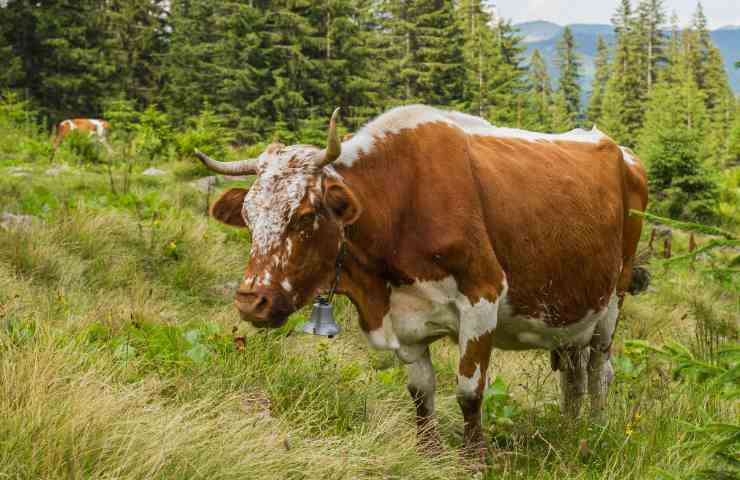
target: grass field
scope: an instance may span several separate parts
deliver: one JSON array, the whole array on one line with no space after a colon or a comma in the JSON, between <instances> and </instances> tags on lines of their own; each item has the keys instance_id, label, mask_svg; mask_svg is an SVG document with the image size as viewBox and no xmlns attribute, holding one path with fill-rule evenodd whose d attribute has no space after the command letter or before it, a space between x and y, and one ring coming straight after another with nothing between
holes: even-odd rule
<instances>
[{"instance_id":1,"label":"grass field","mask_svg":"<svg viewBox=\"0 0 740 480\"><path fill-rule=\"evenodd\" d=\"M454 395L457 348L448 342L435 343L433 355L438 375L438 413L446 452L432 459L416 451L413 408L405 387L405 369L392 355L369 350L359 330L355 310L342 298L337 312L345 332L332 340L293 333L307 312L294 315L283 329L268 332L241 325L233 307L229 283L239 279L249 253L249 234L221 226L203 215L209 196L190 183L206 173L188 161L158 164L164 176L142 176L145 165L119 166L110 174L104 164L80 166L70 153L57 156L56 172L43 156L0 156L0 211L34 216L32 223L0 230L0 478L250 478L331 479L356 478L443 479L460 478L553 479L738 478L739 419L737 346L740 305L737 277L702 273L712 262L667 267L654 259L649 266L654 279L648 293L627 299L616 338L614 363L617 371L604 424L563 421L558 406L558 387L546 352L494 352L484 420L494 452L487 471L474 473L460 455L462 420ZM689 240L676 230L673 252L685 252ZM646 345L657 347L676 342L687 349L655 352ZM210 195L211 200L229 183L221 182ZM245 336L243 348L233 340Z\"/></svg>"}]
</instances>

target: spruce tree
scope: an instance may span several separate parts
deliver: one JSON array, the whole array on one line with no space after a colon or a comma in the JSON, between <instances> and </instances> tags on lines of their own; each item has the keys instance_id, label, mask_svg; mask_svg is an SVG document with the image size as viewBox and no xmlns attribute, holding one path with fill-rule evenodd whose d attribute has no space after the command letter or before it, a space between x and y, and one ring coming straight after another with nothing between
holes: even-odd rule
<instances>
[{"instance_id":1,"label":"spruce tree","mask_svg":"<svg viewBox=\"0 0 740 480\"><path fill-rule=\"evenodd\" d=\"M570 27L565 27L563 34L557 46L557 54L555 58L555 63L559 69L559 91L565 99L568 113L572 118L574 123L580 113L580 100L581 88L579 82L581 75L580 70L581 64L577 57L575 40Z\"/></svg>"},{"instance_id":2,"label":"spruce tree","mask_svg":"<svg viewBox=\"0 0 740 480\"><path fill-rule=\"evenodd\" d=\"M587 115L589 120L593 124L598 124L602 113L602 106L605 88L610 76L610 54L608 45L600 34L597 41L597 53L594 61L595 67L595 75L592 83Z\"/></svg>"},{"instance_id":3,"label":"spruce tree","mask_svg":"<svg viewBox=\"0 0 740 480\"><path fill-rule=\"evenodd\" d=\"M159 101L158 94L162 81L161 60L168 46L166 16L168 3L163 0L110 0L106 4L105 13L106 49L116 70L111 88L124 97L137 101L141 107Z\"/></svg>"},{"instance_id":4,"label":"spruce tree","mask_svg":"<svg viewBox=\"0 0 740 480\"><path fill-rule=\"evenodd\" d=\"M560 133L572 130L576 125L575 118L569 110L568 100L562 90L560 90L555 94L551 108L551 128L553 132Z\"/></svg>"},{"instance_id":5,"label":"spruce tree","mask_svg":"<svg viewBox=\"0 0 740 480\"><path fill-rule=\"evenodd\" d=\"M634 146L638 134L641 129L645 106L646 78L643 74L640 62L641 42L630 0L622 0L612 20L616 34L616 43L610 78L605 87L602 108L602 118L600 124L614 139L627 146Z\"/></svg>"},{"instance_id":6,"label":"spruce tree","mask_svg":"<svg viewBox=\"0 0 740 480\"><path fill-rule=\"evenodd\" d=\"M109 87L115 68L106 49L106 33L104 27L104 4L90 0L80 0L71 8L68 2L60 0L47 0L43 2L29 2L22 0L9 0L6 6L0 10L0 28L6 45L11 45L11 60L16 67L12 70L5 68L14 77L10 86L23 88L25 96L39 105L43 114L50 116L53 122L72 116L96 116L101 113L103 100L112 93ZM22 73L16 68L22 64Z\"/></svg>"},{"instance_id":7,"label":"spruce tree","mask_svg":"<svg viewBox=\"0 0 740 480\"><path fill-rule=\"evenodd\" d=\"M530 87L530 94L527 96L528 100L529 111L527 127L534 130L547 131L551 129L551 105L552 89L547 67L539 50L535 49L530 57L528 73L527 79Z\"/></svg>"},{"instance_id":8,"label":"spruce tree","mask_svg":"<svg viewBox=\"0 0 740 480\"><path fill-rule=\"evenodd\" d=\"M463 48L464 40L463 33L455 19L454 3L449 0L387 0L380 2L381 16L385 18L383 36L387 43L385 71L388 79L388 89L393 95L392 103L406 103L417 102L435 104L448 104L461 96L463 88L463 71L464 67Z\"/></svg>"},{"instance_id":9,"label":"spruce tree","mask_svg":"<svg viewBox=\"0 0 740 480\"><path fill-rule=\"evenodd\" d=\"M636 34L641 40L642 46L641 57L641 62L644 66L645 84L646 94L648 94L656 80L659 66L667 61L665 54L665 46L666 40L664 32L665 14L663 0L640 0L637 10L637 30Z\"/></svg>"}]
</instances>

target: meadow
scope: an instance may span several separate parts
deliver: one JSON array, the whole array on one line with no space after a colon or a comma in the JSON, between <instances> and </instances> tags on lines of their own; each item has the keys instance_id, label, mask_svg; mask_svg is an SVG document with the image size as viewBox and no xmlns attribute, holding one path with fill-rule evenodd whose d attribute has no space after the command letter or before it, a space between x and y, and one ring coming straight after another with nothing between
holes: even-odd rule
<instances>
[{"instance_id":1,"label":"meadow","mask_svg":"<svg viewBox=\"0 0 740 480\"><path fill-rule=\"evenodd\" d=\"M559 388L546 352L494 352L484 407L484 424L493 452L487 470L475 473L461 455L462 418L455 398L457 347L446 340L433 345L433 360L438 373L438 414L445 450L433 458L416 449L413 407L405 387L405 369L392 354L371 351L360 332L354 308L342 297L336 310L344 332L333 340L296 333L308 312L304 309L277 331L257 331L239 322L231 297L249 254L249 234L222 226L206 216L206 207L225 188L250 181L217 177L208 189L207 172L187 155L171 155L156 162L124 142L114 143L110 158L82 139L66 143L50 162L47 132L6 124L0 131L0 212L30 217L3 216L0 242L0 479L112 478L246 478L551 479L740 478L740 346L737 341L740 304L736 245L715 249L688 260L668 263L657 252L646 265L653 278L649 291L626 300L613 351L616 374L603 423L564 420L558 407ZM722 229L737 240L739 213L730 201ZM673 229L673 251L675 258L689 251L688 233ZM696 234L700 248L718 237ZM727 174L737 193L738 169ZM646 226L640 250L645 250L651 227Z\"/></svg>"}]
</instances>

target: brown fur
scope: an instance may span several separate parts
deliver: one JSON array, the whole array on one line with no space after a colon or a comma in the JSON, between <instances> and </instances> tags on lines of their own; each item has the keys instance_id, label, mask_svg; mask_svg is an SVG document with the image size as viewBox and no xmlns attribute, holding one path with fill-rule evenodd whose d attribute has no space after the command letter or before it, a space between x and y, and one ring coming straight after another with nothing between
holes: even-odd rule
<instances>
[{"instance_id":1,"label":"brown fur","mask_svg":"<svg viewBox=\"0 0 740 480\"><path fill-rule=\"evenodd\" d=\"M367 332L379 329L390 307L391 288L421 280L439 280L453 276L461 292L475 305L482 298L492 302L498 300L504 280L508 282L507 302L516 315L537 317L557 328L579 322L589 312L605 309L615 289L621 299L630 283L634 258L642 226L641 218L628 215L630 209L645 210L647 203L647 183L643 166L626 162L619 146L606 139L596 144L561 141L548 142L470 135L445 123L428 123L387 135L350 167L335 164L339 178L316 171L316 182L323 182L323 198L311 205L308 194L284 235L295 245L291 261L273 280L273 285L287 278L294 284L293 309L302 306L321 288L327 288L334 276L333 266L343 237L348 251L338 291L348 295L359 311L361 327ZM469 343L459 366L459 374L470 379L478 366L482 374L473 396L459 399L465 419L465 444L470 447L481 444L480 407L492 345L490 332ZM226 192L211 212L226 223L243 207L238 195ZM430 422L418 390L410 391L417 406L420 430ZM246 275L259 275L270 258L252 258ZM287 296L273 286L270 293L251 286L238 295ZM274 321L267 309L263 318L250 317L255 324ZM318 229L309 228L315 221L318 214Z\"/></svg>"},{"instance_id":2,"label":"brown fur","mask_svg":"<svg viewBox=\"0 0 740 480\"><path fill-rule=\"evenodd\" d=\"M71 131L76 130L90 134L97 135L97 129L95 124L90 119L82 118L76 118L62 121L57 126L55 135L53 141L53 146L54 150L58 149L62 142ZM105 142L105 136L110 130L110 126L108 122L101 120L102 125L105 132L101 140ZM74 124L75 128L72 128L69 122Z\"/></svg>"}]
</instances>

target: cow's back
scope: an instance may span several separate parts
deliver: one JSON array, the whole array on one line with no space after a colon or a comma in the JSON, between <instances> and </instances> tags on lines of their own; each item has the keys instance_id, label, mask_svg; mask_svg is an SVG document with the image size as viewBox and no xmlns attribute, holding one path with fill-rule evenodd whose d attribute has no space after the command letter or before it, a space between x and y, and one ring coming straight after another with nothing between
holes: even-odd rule
<instances>
[{"instance_id":1,"label":"cow's back","mask_svg":"<svg viewBox=\"0 0 740 480\"><path fill-rule=\"evenodd\" d=\"M614 294L621 272L624 255L624 224L626 216L625 167L621 149L607 138L597 143L534 141L485 137L473 137L470 143L471 160L478 179L486 226L499 262L505 271L509 287L507 302L514 314L541 319L553 327L576 323L592 312L605 308Z\"/></svg>"}]
</instances>

